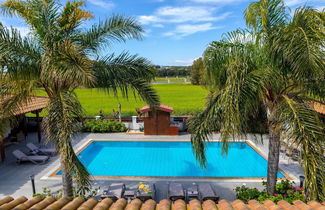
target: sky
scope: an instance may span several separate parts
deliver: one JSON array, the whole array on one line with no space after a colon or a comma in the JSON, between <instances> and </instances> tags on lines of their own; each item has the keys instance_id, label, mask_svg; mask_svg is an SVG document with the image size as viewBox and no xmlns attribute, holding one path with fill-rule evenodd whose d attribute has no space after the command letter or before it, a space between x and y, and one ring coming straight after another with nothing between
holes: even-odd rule
<instances>
[{"instance_id":1,"label":"sky","mask_svg":"<svg viewBox=\"0 0 325 210\"><path fill-rule=\"evenodd\" d=\"M221 39L224 33L240 28L245 28L245 23L243 15L245 9L252 0L86 0L87 3L85 9L92 12L95 17L83 26L86 27L94 23L104 20L114 14L119 14L135 18L143 27L145 31L142 40L130 40L125 43L115 43L111 46L103 51L102 55L114 53L118 54L125 51L147 58L155 65L191 65L193 60L201 56L208 45L210 43ZM312 6L320 10L324 8L325 4L325 0L285 0L285 3L293 10L298 7L304 5ZM0 15L0 21L7 26L12 26L20 30L23 35L28 34L29 29L22 20L15 18L11 18ZM67 0L61 0L62 3Z\"/></svg>"}]
</instances>

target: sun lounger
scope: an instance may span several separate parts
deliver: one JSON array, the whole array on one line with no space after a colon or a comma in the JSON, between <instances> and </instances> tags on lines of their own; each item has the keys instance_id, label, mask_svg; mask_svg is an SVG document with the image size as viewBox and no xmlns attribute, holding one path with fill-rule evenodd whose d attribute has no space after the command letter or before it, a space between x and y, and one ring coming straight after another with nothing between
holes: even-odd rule
<instances>
[{"instance_id":1,"label":"sun lounger","mask_svg":"<svg viewBox=\"0 0 325 210\"><path fill-rule=\"evenodd\" d=\"M206 183L200 183L198 186L202 201L208 200L212 200L213 201L218 202L219 198L215 193L212 188L210 184Z\"/></svg>"},{"instance_id":2,"label":"sun lounger","mask_svg":"<svg viewBox=\"0 0 325 210\"><path fill-rule=\"evenodd\" d=\"M199 193L197 184L193 184L193 185L188 188L187 188L186 192L186 196L188 201L195 199L200 200L200 193Z\"/></svg>"},{"instance_id":3,"label":"sun lounger","mask_svg":"<svg viewBox=\"0 0 325 210\"><path fill-rule=\"evenodd\" d=\"M32 153L35 154L50 155L52 155L56 153L56 150L53 148L40 148L33 144L33 143L30 143L26 144L27 148L29 148Z\"/></svg>"},{"instance_id":4,"label":"sun lounger","mask_svg":"<svg viewBox=\"0 0 325 210\"><path fill-rule=\"evenodd\" d=\"M184 190L182 184L178 183L171 183L173 184L169 184L168 189L168 196L169 200L174 201L181 199L181 200L185 200L185 195Z\"/></svg>"},{"instance_id":5,"label":"sun lounger","mask_svg":"<svg viewBox=\"0 0 325 210\"><path fill-rule=\"evenodd\" d=\"M29 161L35 164L43 164L50 158L47 156L31 155L27 155L19 150L15 150L14 152L13 150L13 155L17 158L17 162L19 163L25 161Z\"/></svg>"},{"instance_id":6,"label":"sun lounger","mask_svg":"<svg viewBox=\"0 0 325 210\"><path fill-rule=\"evenodd\" d=\"M147 184L141 183L141 185L140 183L136 192L136 198L140 199L143 203L144 202L147 200L152 199L154 200L155 198L155 193L156 193L155 189L155 185L153 184L145 183Z\"/></svg>"},{"instance_id":7,"label":"sun lounger","mask_svg":"<svg viewBox=\"0 0 325 210\"><path fill-rule=\"evenodd\" d=\"M121 199L125 190L125 185L122 183L114 183L110 185L107 190L104 190L103 194L101 196L102 199L107 198L109 198L113 200L114 201L118 200L120 197Z\"/></svg>"},{"instance_id":8,"label":"sun lounger","mask_svg":"<svg viewBox=\"0 0 325 210\"><path fill-rule=\"evenodd\" d=\"M136 194L137 190L138 189L126 189L123 194L123 198L127 200L128 202L134 199L135 199Z\"/></svg>"}]
</instances>

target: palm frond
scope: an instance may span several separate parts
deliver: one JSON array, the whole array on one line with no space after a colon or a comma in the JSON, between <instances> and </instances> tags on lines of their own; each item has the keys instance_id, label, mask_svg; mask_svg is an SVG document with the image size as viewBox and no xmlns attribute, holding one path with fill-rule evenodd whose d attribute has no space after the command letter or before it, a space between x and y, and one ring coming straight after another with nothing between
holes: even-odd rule
<instances>
[{"instance_id":1,"label":"palm frond","mask_svg":"<svg viewBox=\"0 0 325 210\"><path fill-rule=\"evenodd\" d=\"M251 37L249 38L241 31L229 33L224 40L220 42L213 42L207 49L204 54L204 59L207 74L210 79L206 84L218 92L218 96L208 104L204 112L203 112L192 119L190 129L193 148L197 158L201 165L205 165L204 143L215 130L217 124L221 130L220 130L223 141L223 151L225 154L228 150L228 140L245 134L248 128L248 121L251 114L256 112L261 102L260 97L260 92L264 86L258 69L261 65L260 60L260 51L255 46L255 39Z\"/></svg>"},{"instance_id":2,"label":"palm frond","mask_svg":"<svg viewBox=\"0 0 325 210\"><path fill-rule=\"evenodd\" d=\"M221 125L220 125L222 114L221 116L222 111L219 105L220 95L214 93L210 93L210 98L204 111L201 113L189 119L187 123L188 129L191 135L191 139L192 147L194 151L196 158L199 162L202 167L206 167L206 162L207 162L205 154L206 150L205 143L208 142L214 132L220 130Z\"/></svg>"},{"instance_id":3,"label":"palm frond","mask_svg":"<svg viewBox=\"0 0 325 210\"><path fill-rule=\"evenodd\" d=\"M305 105L295 101L295 100L284 95L284 101L279 108L279 118L282 125L283 132L287 137L291 141L297 146L301 148L302 156L301 164L302 164L306 177L304 185L306 189L306 195L309 200L325 200L325 173L324 175L325 167L324 163L325 141L325 127L323 122L319 118L318 114Z\"/></svg>"},{"instance_id":4,"label":"palm frond","mask_svg":"<svg viewBox=\"0 0 325 210\"><path fill-rule=\"evenodd\" d=\"M94 81L94 74L92 68L94 61L90 60L86 54L82 50L79 46L74 45L70 40L66 40L59 43L55 46L56 52L51 54L51 56L44 56L42 60L42 72L40 78L43 83L50 87L54 89L63 88L63 89L80 87L81 86L91 86Z\"/></svg>"},{"instance_id":5,"label":"palm frond","mask_svg":"<svg viewBox=\"0 0 325 210\"><path fill-rule=\"evenodd\" d=\"M254 2L253 2L249 5L245 11L246 24L257 32L260 33L264 33L268 34L273 30L284 24L288 21L288 14L287 12L288 8L283 4L285 3L281 0L262 0Z\"/></svg>"},{"instance_id":6,"label":"palm frond","mask_svg":"<svg viewBox=\"0 0 325 210\"><path fill-rule=\"evenodd\" d=\"M59 6L57 5L55 0L40 0L42 1L30 0L23 1L17 0L6 0L1 4L2 12L5 14L12 16L17 16L23 18L26 22L36 33L37 37L42 37L44 42L45 37L51 37L56 30L53 28L57 27L56 21L59 15Z\"/></svg>"},{"instance_id":7,"label":"palm frond","mask_svg":"<svg viewBox=\"0 0 325 210\"><path fill-rule=\"evenodd\" d=\"M106 20L96 25L93 25L91 29L83 33L78 34L75 38L78 43L87 50L95 52L109 45L113 42L124 42L128 39L141 39L144 31L142 28L134 18L126 17L119 15L114 15Z\"/></svg>"},{"instance_id":8,"label":"palm frond","mask_svg":"<svg viewBox=\"0 0 325 210\"><path fill-rule=\"evenodd\" d=\"M117 97L119 89L123 97L128 97L129 91L130 89L134 94L138 93L142 99L150 105L155 106L159 105L159 98L156 92L149 84L155 75L151 63L147 60L143 58L136 55L129 55L128 53L124 53L116 57L113 55L109 56L97 61L94 65L94 69L95 73L96 81L95 87L99 87L108 92L112 91Z\"/></svg>"},{"instance_id":9,"label":"palm frond","mask_svg":"<svg viewBox=\"0 0 325 210\"><path fill-rule=\"evenodd\" d=\"M23 80L32 80L38 78L40 70L40 67L38 61L41 57L38 46L30 39L26 37L22 38L18 30L11 28L7 28L0 23L0 64L2 68L0 70L1 74L5 74L12 79Z\"/></svg>"},{"instance_id":10,"label":"palm frond","mask_svg":"<svg viewBox=\"0 0 325 210\"><path fill-rule=\"evenodd\" d=\"M48 113L44 118L42 124L46 138L46 139L54 144L56 148L60 153L61 162L63 162L65 167L68 173L73 174L77 184L84 187L88 187L90 185L89 174L76 155L71 144L71 140L74 136L80 129L80 121L82 117L82 108L77 98L76 94L73 91L57 92L50 99L49 104L47 109Z\"/></svg>"},{"instance_id":11,"label":"palm frond","mask_svg":"<svg viewBox=\"0 0 325 210\"><path fill-rule=\"evenodd\" d=\"M83 1L68 1L65 5L62 12L61 12L60 16L57 21L63 33L71 33L81 24L83 20L87 20L93 17L93 15L89 12L81 9L80 7L84 5L86 3Z\"/></svg>"},{"instance_id":12,"label":"palm frond","mask_svg":"<svg viewBox=\"0 0 325 210\"><path fill-rule=\"evenodd\" d=\"M308 7L302 7L295 10L294 16L292 20L288 25L288 26L274 33L272 37L272 45L270 49L271 55L275 58L280 56L284 59L280 65L289 67L291 69L286 73L292 74L294 80L298 83L304 83L309 81L316 82L320 79L324 81L325 75L324 69L325 63L324 59L325 55L325 36L324 29L325 31L324 18L320 12Z\"/></svg>"}]
</instances>

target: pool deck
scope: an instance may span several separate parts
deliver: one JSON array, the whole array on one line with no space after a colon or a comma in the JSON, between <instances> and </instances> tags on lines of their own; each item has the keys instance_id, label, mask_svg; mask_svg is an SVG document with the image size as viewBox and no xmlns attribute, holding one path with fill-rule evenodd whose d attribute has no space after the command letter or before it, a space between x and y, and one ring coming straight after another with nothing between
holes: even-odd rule
<instances>
[{"instance_id":1,"label":"pool deck","mask_svg":"<svg viewBox=\"0 0 325 210\"><path fill-rule=\"evenodd\" d=\"M30 181L30 176L35 175L36 192L41 192L44 187L48 188L55 192L61 188L61 178L48 177L54 170L58 168L59 163L58 156L52 157L45 165L35 165L31 163L24 163L17 165L12 154L12 150L19 149L27 153L26 143L31 142L37 143L37 138L36 133L30 133L26 141L21 142L17 144L7 145L6 150L7 159L2 163L0 163L0 197L8 195L15 197L23 195L30 197L32 196L32 189ZM111 182L124 182L126 186L132 188L141 181L151 182L156 184L157 194L157 201L167 197L167 189L168 183L177 182L182 183L185 188L191 185L195 182L207 182L211 183L215 190L219 195L221 199L235 200L235 193L233 190L236 186L240 186L245 183L247 186L260 188L262 187L261 180L215 179L217 180L205 179L139 179L117 178L102 178L93 180L93 187L102 190L106 188ZM190 141L190 135L170 136L149 136L119 133L115 134L104 134L82 133L76 136L72 142L76 151L82 148L90 140L123 140L136 141L141 140L174 141ZM298 163L287 159L285 155L281 155L280 164L281 169L298 183L298 176L303 174L303 173ZM263 136L263 141L261 141L261 137L252 135L243 140L248 140L260 151L262 155L267 157L268 145L268 141L267 136ZM220 140L220 135L214 135L212 140Z\"/></svg>"}]
</instances>

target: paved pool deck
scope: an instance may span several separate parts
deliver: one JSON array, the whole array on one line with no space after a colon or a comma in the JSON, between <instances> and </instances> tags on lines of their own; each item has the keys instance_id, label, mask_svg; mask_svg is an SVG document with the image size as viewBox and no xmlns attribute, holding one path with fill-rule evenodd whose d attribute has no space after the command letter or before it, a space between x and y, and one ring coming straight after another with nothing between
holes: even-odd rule
<instances>
[{"instance_id":1,"label":"paved pool deck","mask_svg":"<svg viewBox=\"0 0 325 210\"><path fill-rule=\"evenodd\" d=\"M15 197L23 195L28 197L32 197L32 188L30 180L31 175L35 175L36 192L41 192L44 187L51 189L52 192L55 192L61 188L61 178L48 178L49 174L59 167L59 163L58 156L52 157L45 165L36 165L27 162L18 165L12 153L15 149L19 149L27 153L26 143L32 142L38 145L36 133L29 133L26 140L19 143L6 146L6 160L0 164L0 197L9 195ZM185 189L194 183L201 182L209 182L221 199L226 199L230 201L235 199L235 193L233 189L238 186L245 184L250 187L262 188L261 180L230 180L218 179L214 180L196 179L128 179L125 178L113 179L104 178L106 179L93 179L93 188L99 188L99 193L108 186L111 182L124 182L128 188L133 188L141 181L145 181L155 183L157 190L157 201L167 197L167 187L169 183L177 182L183 184ZM191 136L187 134L178 136L147 136L135 134L127 134L123 133L109 134L80 133L72 140L75 150L77 151L90 140L164 140L189 141ZM287 159L285 155L281 155L280 168L298 183L298 177L303 173L297 162ZM249 140L263 155L267 157L268 149L268 140L267 136L251 135L245 138L239 140ZM217 134L211 139L216 140L220 140L220 136Z\"/></svg>"}]
</instances>

